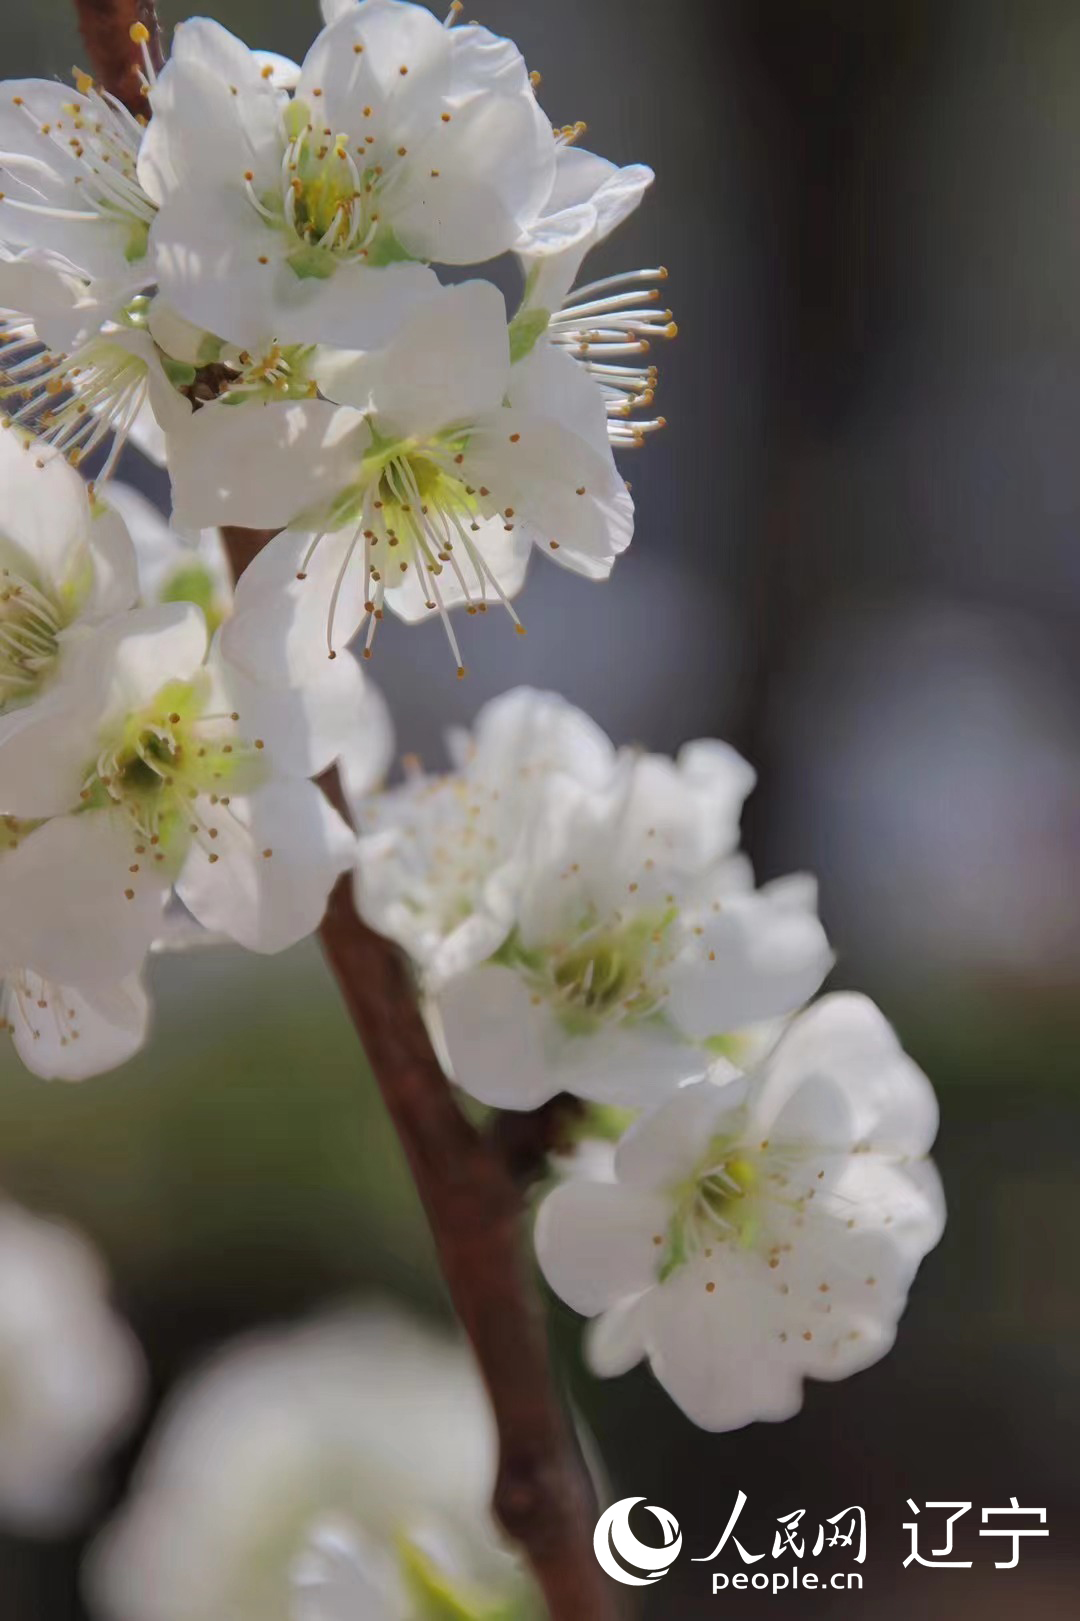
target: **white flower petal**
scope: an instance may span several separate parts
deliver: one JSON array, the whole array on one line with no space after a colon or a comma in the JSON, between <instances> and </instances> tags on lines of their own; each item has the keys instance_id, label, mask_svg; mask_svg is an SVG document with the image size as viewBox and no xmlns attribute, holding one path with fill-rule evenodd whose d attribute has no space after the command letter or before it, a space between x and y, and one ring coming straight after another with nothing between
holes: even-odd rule
<instances>
[{"instance_id":1,"label":"white flower petal","mask_svg":"<svg viewBox=\"0 0 1080 1621\"><path fill-rule=\"evenodd\" d=\"M487 282L473 281L443 291L412 314L385 349L362 355L348 354L348 332L343 330L333 348L322 352L315 369L322 389L330 398L364 412L377 411L384 438L391 429L403 436L425 437L453 424L466 423L501 406L511 376L505 304L497 288Z\"/></svg>"},{"instance_id":2,"label":"white flower petal","mask_svg":"<svg viewBox=\"0 0 1080 1621\"><path fill-rule=\"evenodd\" d=\"M904 1053L891 1026L869 999L849 993L826 997L791 1025L769 1061L755 1113L764 1129L784 1111L790 1111L802 1088L814 1082L837 1093L847 1108L851 1124L850 1143L869 1143L876 1151L917 1156L928 1152L937 1131L938 1109L933 1090L922 1071Z\"/></svg>"},{"instance_id":3,"label":"white flower petal","mask_svg":"<svg viewBox=\"0 0 1080 1621\"><path fill-rule=\"evenodd\" d=\"M493 414L477 424L468 441L463 471L477 488L488 486L502 509L513 509L516 522L528 527L538 545L561 565L594 579L607 578L616 556L628 547L633 531L633 503L608 451L606 457L571 431L553 421L508 409Z\"/></svg>"},{"instance_id":4,"label":"white flower petal","mask_svg":"<svg viewBox=\"0 0 1080 1621\"><path fill-rule=\"evenodd\" d=\"M103 809L54 818L31 833L0 860L0 965L6 970L26 969L56 984L88 990L113 986L139 971L159 927L169 883L134 849L139 839L122 814Z\"/></svg>"},{"instance_id":5,"label":"white flower petal","mask_svg":"<svg viewBox=\"0 0 1080 1621\"><path fill-rule=\"evenodd\" d=\"M671 1215L665 1198L612 1184L572 1180L559 1185L541 1204L534 1233L537 1256L543 1273L555 1292L578 1312L592 1316L654 1285L662 1249L655 1239L665 1240Z\"/></svg>"},{"instance_id":6,"label":"white flower petal","mask_svg":"<svg viewBox=\"0 0 1080 1621\"><path fill-rule=\"evenodd\" d=\"M356 477L370 434L361 414L314 399L308 401L209 405L193 415L186 431L170 437L169 454L173 482L175 522L185 530L237 523L249 527L269 529L288 525L309 507L326 505Z\"/></svg>"},{"instance_id":7,"label":"white flower petal","mask_svg":"<svg viewBox=\"0 0 1080 1621\"><path fill-rule=\"evenodd\" d=\"M701 931L672 968L666 1012L681 1031L698 1040L728 1032L790 1012L803 1005L819 989L834 960L820 921L810 913L773 904L765 894L731 896L717 911L702 911L700 918Z\"/></svg>"},{"instance_id":8,"label":"white flower petal","mask_svg":"<svg viewBox=\"0 0 1080 1621\"><path fill-rule=\"evenodd\" d=\"M355 841L347 826L315 785L305 781L274 780L249 797L235 796L225 809L198 802L195 809L205 823L218 829L218 837L207 846L202 841L193 845L176 883L177 893L196 918L209 930L226 934L249 949L265 953L281 951L309 935L321 922L330 890L338 876L353 864Z\"/></svg>"},{"instance_id":9,"label":"white flower petal","mask_svg":"<svg viewBox=\"0 0 1080 1621\"><path fill-rule=\"evenodd\" d=\"M140 980L134 975L111 986L95 987L85 992L52 984L26 972L14 985L9 978L3 996L3 1014L12 1032L16 1050L27 1068L43 1079L79 1082L117 1067L135 1056L145 1043L150 1017L149 1001Z\"/></svg>"}]
</instances>

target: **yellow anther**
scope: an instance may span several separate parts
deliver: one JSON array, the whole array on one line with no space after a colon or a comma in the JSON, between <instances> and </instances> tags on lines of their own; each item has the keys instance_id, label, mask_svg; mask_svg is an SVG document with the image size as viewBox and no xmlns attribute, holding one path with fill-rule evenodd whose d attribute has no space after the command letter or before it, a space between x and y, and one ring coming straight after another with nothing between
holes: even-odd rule
<instances>
[{"instance_id":1,"label":"yellow anther","mask_svg":"<svg viewBox=\"0 0 1080 1621\"><path fill-rule=\"evenodd\" d=\"M140 22L132 24L129 31L129 35L132 42L140 46L148 45L150 41L150 33L146 25Z\"/></svg>"}]
</instances>

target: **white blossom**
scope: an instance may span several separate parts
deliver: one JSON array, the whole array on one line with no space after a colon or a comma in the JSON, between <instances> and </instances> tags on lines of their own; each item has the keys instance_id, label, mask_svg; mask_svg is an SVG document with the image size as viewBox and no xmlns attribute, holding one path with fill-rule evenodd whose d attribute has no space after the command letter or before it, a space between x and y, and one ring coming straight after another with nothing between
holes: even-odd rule
<instances>
[{"instance_id":1,"label":"white blossom","mask_svg":"<svg viewBox=\"0 0 1080 1621\"><path fill-rule=\"evenodd\" d=\"M139 177L160 209L151 234L163 292L186 318L232 342L255 348L272 338L287 343L328 341L346 314L357 324L362 348L388 340L409 307L438 284L421 262L481 263L510 248L551 187L556 145L516 48L479 27L444 30L425 7L388 0L364 0L321 32L304 61L291 100L281 94L281 80L220 26L199 18L176 29L172 55L152 94L153 117L140 160Z\"/></svg>"},{"instance_id":2,"label":"white blossom","mask_svg":"<svg viewBox=\"0 0 1080 1621\"><path fill-rule=\"evenodd\" d=\"M876 1008L862 997L838 994L799 1016L757 1073L719 1085L709 1078L685 1087L631 1127L617 1150L613 1183L573 1177L554 1190L541 1206L536 1229L537 1252L546 1277L560 1297L593 1321L587 1341L589 1365L603 1377L624 1372L645 1356L665 1389L697 1424L717 1431L791 1416L801 1406L803 1377L837 1380L871 1365L890 1349L918 1263L941 1236L945 1211L938 1178L927 1157L938 1123L933 1091Z\"/></svg>"},{"instance_id":3,"label":"white blossom","mask_svg":"<svg viewBox=\"0 0 1080 1621\"><path fill-rule=\"evenodd\" d=\"M131 1333L110 1309L103 1267L86 1240L67 1228L0 1202L0 1516L8 1525L40 1534L57 1534L70 1530L84 1514L93 1490L95 1472L135 1419L144 1384L143 1360Z\"/></svg>"},{"instance_id":4,"label":"white blossom","mask_svg":"<svg viewBox=\"0 0 1080 1621\"><path fill-rule=\"evenodd\" d=\"M448 1613L486 1613L523 1596L523 1578L496 1536L488 1506L495 1479L496 1445L492 1414L473 1363L460 1345L384 1308L255 1338L227 1350L177 1395L136 1476L132 1497L90 1558L89 1595L103 1621L193 1621L228 1614L230 1621L335 1621L349 1595L362 1607L343 1613L370 1621L412 1621L441 1592Z\"/></svg>"},{"instance_id":5,"label":"white blossom","mask_svg":"<svg viewBox=\"0 0 1080 1621\"><path fill-rule=\"evenodd\" d=\"M743 762L721 745L702 742L684 748L676 763L655 756L624 754L609 786L597 792L555 772L539 790L511 900L499 915L504 937L483 963L463 965L428 984L453 1076L484 1103L506 1108L534 1108L562 1090L591 1100L635 1108L700 1075L742 1029L793 1012L818 989L833 960L815 909L814 884L797 878L756 890L748 862L736 852L739 808L752 776Z\"/></svg>"},{"instance_id":6,"label":"white blossom","mask_svg":"<svg viewBox=\"0 0 1080 1621\"><path fill-rule=\"evenodd\" d=\"M322 350L316 368L324 398L254 407L215 404L198 411L169 445L178 520L185 529L235 521L296 530L269 543L254 566L260 581L307 598L308 657L326 659L368 619L367 650L385 605L409 622L441 614L459 669L462 662L447 610L460 604L472 611L517 593L534 544L590 579L604 578L632 536L632 502L611 458L600 401L572 365L555 377L536 375L528 362L512 368L503 299L489 283L473 282L445 291L410 318L386 349L369 353Z\"/></svg>"},{"instance_id":7,"label":"white blossom","mask_svg":"<svg viewBox=\"0 0 1080 1621\"><path fill-rule=\"evenodd\" d=\"M227 663L209 651L205 621L196 606L178 603L116 616L87 637L43 700L6 718L0 734L0 802L21 819L52 818L29 833L0 869L8 930L17 938L39 937L42 956L60 946L75 951L53 909L63 908L73 876L90 862L124 918L93 953L84 973L145 953L170 886L200 922L255 950L277 952L315 928L336 875L352 863L353 837L318 789L273 740L246 730ZM71 975L38 969L60 982L79 984L78 962Z\"/></svg>"}]
</instances>

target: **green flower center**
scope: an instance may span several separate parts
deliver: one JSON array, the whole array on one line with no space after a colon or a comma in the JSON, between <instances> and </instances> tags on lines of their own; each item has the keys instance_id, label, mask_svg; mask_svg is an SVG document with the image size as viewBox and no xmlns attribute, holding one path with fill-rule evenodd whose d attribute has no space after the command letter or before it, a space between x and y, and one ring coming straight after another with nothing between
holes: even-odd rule
<instances>
[{"instance_id":1,"label":"green flower center","mask_svg":"<svg viewBox=\"0 0 1080 1621\"><path fill-rule=\"evenodd\" d=\"M281 190L256 195L250 174L244 177L249 200L269 226L286 232L295 242L286 259L298 278L328 279L343 261L360 261L376 267L408 258L389 226L380 217L379 198L386 176L383 166L350 151L347 135L329 132L304 101L293 100L284 115L286 142Z\"/></svg>"},{"instance_id":2,"label":"green flower center","mask_svg":"<svg viewBox=\"0 0 1080 1621\"><path fill-rule=\"evenodd\" d=\"M514 935L493 959L523 973L537 995L553 1004L562 1028L570 1035L588 1035L607 1022L641 1022L659 1016L665 994L661 975L666 961L668 928L678 915L674 909L664 913L647 912L621 926L602 928L583 926L568 945L545 951L528 951Z\"/></svg>"},{"instance_id":3,"label":"green flower center","mask_svg":"<svg viewBox=\"0 0 1080 1621\"><path fill-rule=\"evenodd\" d=\"M265 778L262 741L246 742L235 731L240 715L208 713L208 680L201 676L190 682L169 682L145 708L128 716L118 734L104 744L82 790L83 805L97 807L110 804L121 807L132 820L136 834L153 848L155 861L179 865L193 841L205 847L211 861L219 859L215 844L223 830L221 823L234 814L230 808L232 795L249 793Z\"/></svg>"},{"instance_id":4,"label":"green flower center","mask_svg":"<svg viewBox=\"0 0 1080 1621\"><path fill-rule=\"evenodd\" d=\"M715 1247L729 1243L748 1249L756 1237L760 1226L753 1196L761 1181L761 1168L742 1143L730 1138L714 1138L697 1171L675 1190L675 1209L662 1249L658 1277L663 1281L700 1254L710 1255Z\"/></svg>"}]
</instances>

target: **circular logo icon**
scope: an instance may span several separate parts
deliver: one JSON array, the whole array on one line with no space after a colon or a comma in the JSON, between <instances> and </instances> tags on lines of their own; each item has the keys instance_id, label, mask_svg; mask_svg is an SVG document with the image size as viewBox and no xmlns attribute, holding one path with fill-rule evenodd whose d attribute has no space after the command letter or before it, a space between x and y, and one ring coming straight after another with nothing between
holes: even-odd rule
<instances>
[{"instance_id":1,"label":"circular logo icon","mask_svg":"<svg viewBox=\"0 0 1080 1621\"><path fill-rule=\"evenodd\" d=\"M682 1550L682 1537L677 1519L667 1509L647 1504L647 1510L659 1522L663 1535L663 1545L659 1548L649 1546L636 1538L629 1526L629 1516L632 1509L646 1500L642 1497L629 1497L614 1504L601 1515L594 1532L594 1551L599 1564L612 1578L626 1585L639 1586L651 1585L660 1579L676 1560Z\"/></svg>"}]
</instances>

